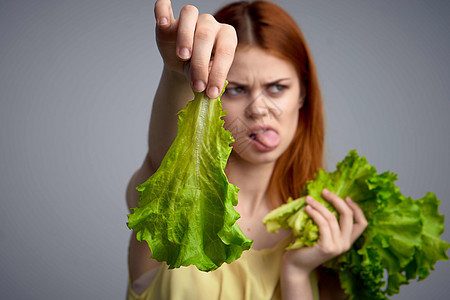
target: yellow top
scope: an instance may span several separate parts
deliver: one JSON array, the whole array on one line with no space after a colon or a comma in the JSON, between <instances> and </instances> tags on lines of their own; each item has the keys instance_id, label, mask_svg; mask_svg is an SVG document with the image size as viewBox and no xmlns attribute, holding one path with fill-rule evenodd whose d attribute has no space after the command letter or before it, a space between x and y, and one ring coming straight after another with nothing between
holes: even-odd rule
<instances>
[{"instance_id":1,"label":"yellow top","mask_svg":"<svg viewBox=\"0 0 450 300\"><path fill-rule=\"evenodd\" d=\"M287 245L286 242L282 242L273 248L260 250L252 250L244 251L241 257L230 264L224 264L215 271L207 272L199 271L195 266L183 267L176 269L168 269L167 265L163 264L160 268L155 278L150 285L141 295L137 295L131 287L131 284L128 285L127 300L148 300L152 299L165 300L179 300L184 299L207 300L216 299L220 300L237 299L249 300L258 299L281 299L280 278L281 259ZM314 299L319 299L318 292L318 283L315 274L311 278L311 283L313 291Z\"/></svg>"}]
</instances>

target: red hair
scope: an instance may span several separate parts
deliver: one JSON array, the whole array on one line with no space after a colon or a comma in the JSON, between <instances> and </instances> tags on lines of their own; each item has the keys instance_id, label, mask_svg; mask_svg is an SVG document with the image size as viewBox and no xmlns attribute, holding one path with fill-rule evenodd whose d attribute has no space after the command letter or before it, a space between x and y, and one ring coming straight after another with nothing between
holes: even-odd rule
<instances>
[{"instance_id":1,"label":"red hair","mask_svg":"<svg viewBox=\"0 0 450 300\"><path fill-rule=\"evenodd\" d=\"M323 167L324 127L323 104L316 71L313 60L302 32L292 17L284 10L276 4L265 1L259 1L249 2L243 1L229 4L216 12L215 17L218 22L230 24L235 28L238 38L238 47L256 46L291 63L295 68L299 77L304 103L299 112L299 122L294 138L287 150L280 157L276 163L269 186L270 192L281 197L281 202L286 202L288 197L297 198L301 195L303 188L307 181L313 179L315 173Z\"/></svg>"}]
</instances>

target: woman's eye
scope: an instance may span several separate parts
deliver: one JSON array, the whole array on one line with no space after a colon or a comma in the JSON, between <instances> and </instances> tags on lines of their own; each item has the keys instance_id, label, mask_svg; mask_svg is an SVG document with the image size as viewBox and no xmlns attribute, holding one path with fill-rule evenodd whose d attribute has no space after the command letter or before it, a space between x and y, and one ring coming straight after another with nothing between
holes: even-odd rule
<instances>
[{"instance_id":1,"label":"woman's eye","mask_svg":"<svg viewBox=\"0 0 450 300\"><path fill-rule=\"evenodd\" d=\"M272 94L276 94L282 92L286 87L285 85L275 84L268 86L268 91Z\"/></svg>"},{"instance_id":2,"label":"woman's eye","mask_svg":"<svg viewBox=\"0 0 450 300\"><path fill-rule=\"evenodd\" d=\"M232 87L230 88L226 88L226 91L225 92L229 95L236 96L234 95L239 95L244 93L244 89L241 87Z\"/></svg>"}]
</instances>

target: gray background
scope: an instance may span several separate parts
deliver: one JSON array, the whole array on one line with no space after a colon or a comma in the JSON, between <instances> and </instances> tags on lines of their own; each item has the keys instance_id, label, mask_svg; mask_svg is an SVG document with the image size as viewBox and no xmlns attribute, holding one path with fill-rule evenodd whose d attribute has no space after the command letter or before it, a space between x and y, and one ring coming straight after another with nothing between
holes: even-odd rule
<instances>
[{"instance_id":1,"label":"gray background","mask_svg":"<svg viewBox=\"0 0 450 300\"><path fill-rule=\"evenodd\" d=\"M85 0L0 0L0 7L0 199L0 297L4 299L124 299L127 282L127 246L130 233L126 226L125 186L133 171L140 165L146 151L146 137L152 100L162 65L154 41L153 1ZM379 0L280 1L279 2L294 16L303 30L316 60L324 95L328 123L327 160L331 169L351 149L356 149L381 171L390 170L399 174L398 185L404 194L417 198L432 190L442 201L440 212L450 216L450 183L449 137L450 87L450 40L449 1ZM450 294L450 270L448 262L438 262L435 270L425 281L402 287L402 294L391 299L443 299ZM191 1L199 7L201 12L212 12L228 1L204 1ZM177 13L187 1L174 1L174 8ZM450 229L441 237L450 242Z\"/></svg>"}]
</instances>

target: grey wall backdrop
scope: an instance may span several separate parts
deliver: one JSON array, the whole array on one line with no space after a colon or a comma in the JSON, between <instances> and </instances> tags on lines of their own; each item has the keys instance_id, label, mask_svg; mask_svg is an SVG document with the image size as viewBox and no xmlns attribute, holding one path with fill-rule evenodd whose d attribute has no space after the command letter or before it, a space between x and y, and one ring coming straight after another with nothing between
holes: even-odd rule
<instances>
[{"instance_id":1,"label":"grey wall backdrop","mask_svg":"<svg viewBox=\"0 0 450 300\"><path fill-rule=\"evenodd\" d=\"M0 0L0 206L0 298L5 299L124 299L127 282L127 246L130 233L126 226L125 187L132 173L141 163L146 152L146 137L152 101L162 65L154 41L153 1L131 0L27 0ZM448 117L450 110L450 34L450 1L381 0L377 1L345 0L278 1L294 16L303 30L315 57L324 93L328 123L327 160L331 169L351 149L356 149L381 171L390 170L399 174L398 185L404 194L417 198L432 190L442 201L440 211L448 216L444 239L450 242L450 158L450 124ZM445 299L450 293L450 268L448 262L439 262L429 278L422 282L413 282L391 299ZM202 12L212 12L228 1L204 1L190 1ZM189 1L173 1L176 13Z\"/></svg>"}]
</instances>

